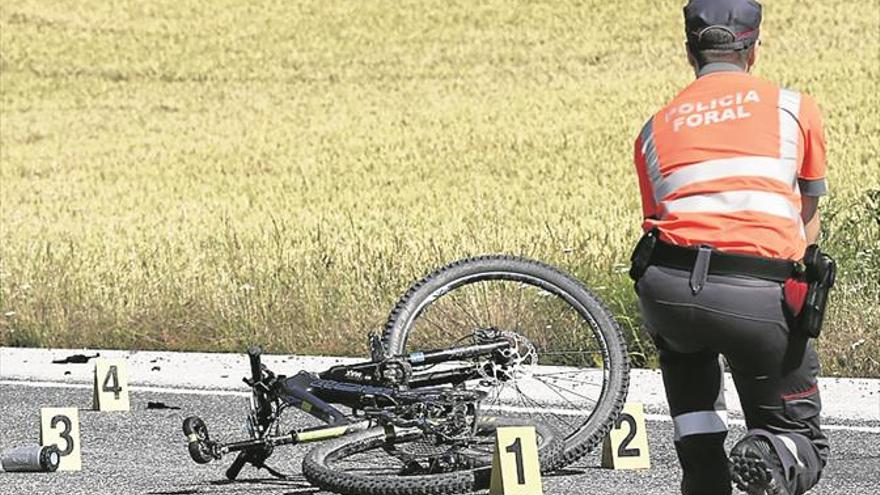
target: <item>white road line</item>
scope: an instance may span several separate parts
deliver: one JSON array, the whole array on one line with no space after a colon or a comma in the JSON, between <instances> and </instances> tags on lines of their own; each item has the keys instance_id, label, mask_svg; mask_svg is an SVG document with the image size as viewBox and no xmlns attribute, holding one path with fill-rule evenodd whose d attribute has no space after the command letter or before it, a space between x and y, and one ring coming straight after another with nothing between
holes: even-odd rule
<instances>
[{"instance_id":1,"label":"white road line","mask_svg":"<svg viewBox=\"0 0 880 495\"><path fill-rule=\"evenodd\" d=\"M188 395L203 395L249 397L250 392L210 389L198 389L163 387L145 386L131 386L130 390L134 392L146 392ZM64 388L89 389L94 386L90 384L36 381L0 380L0 385L6 385L23 386L39 388ZM539 412L569 416L584 416L583 412L579 410L559 408L526 408L514 406L495 406L488 409L533 413ZM822 430L839 430L852 431L875 434L880 434L880 427L874 427L830 424L822 424ZM672 422L672 417L662 414L645 414L646 420L661 422ZM728 423L745 427L745 421L738 419L731 419Z\"/></svg>"},{"instance_id":2,"label":"white road line","mask_svg":"<svg viewBox=\"0 0 880 495\"><path fill-rule=\"evenodd\" d=\"M880 434L880 427L854 426L850 425L828 424L823 423L820 427L824 430L841 430L862 432L867 433ZM652 414L646 414L645 416L647 420L658 421L672 421L671 417L666 415ZM729 419L727 423L735 425L745 426L745 421L740 419Z\"/></svg>"},{"instance_id":3,"label":"white road line","mask_svg":"<svg viewBox=\"0 0 880 495\"><path fill-rule=\"evenodd\" d=\"M129 389L135 392L147 392L192 395L238 396L243 397L250 397L250 392L212 389L195 389L164 387L144 386L130 386ZM40 381L0 380L0 385L8 385L25 386L39 388L65 388L90 389L94 386L89 384Z\"/></svg>"},{"instance_id":4,"label":"white road line","mask_svg":"<svg viewBox=\"0 0 880 495\"><path fill-rule=\"evenodd\" d=\"M584 412L580 410L561 408L531 408L516 406L494 405L485 409L520 413L535 414L542 413L563 416L585 416ZM880 427L853 426L849 425L827 424L822 424L822 429L827 430L844 430L880 434ZM672 422L671 416L661 414L644 414L647 420L662 422ZM736 419L730 419L727 423L741 426L745 426L744 420Z\"/></svg>"}]
</instances>

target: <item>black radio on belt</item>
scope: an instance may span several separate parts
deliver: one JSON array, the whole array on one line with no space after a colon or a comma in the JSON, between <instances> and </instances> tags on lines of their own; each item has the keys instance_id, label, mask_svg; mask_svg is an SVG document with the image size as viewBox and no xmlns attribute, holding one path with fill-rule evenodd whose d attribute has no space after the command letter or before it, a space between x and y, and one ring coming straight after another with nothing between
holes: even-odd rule
<instances>
[{"instance_id":1,"label":"black radio on belt","mask_svg":"<svg viewBox=\"0 0 880 495\"><path fill-rule=\"evenodd\" d=\"M834 285L836 274L836 262L828 255L820 250L816 244L808 246L803 261L805 267L804 276L808 286L807 293L802 311L798 316L797 329L803 335L814 338L818 337L820 333L830 288Z\"/></svg>"},{"instance_id":2,"label":"black radio on belt","mask_svg":"<svg viewBox=\"0 0 880 495\"><path fill-rule=\"evenodd\" d=\"M658 229L654 228L643 235L638 242L630 257L631 265L629 272L630 278L634 281L638 281L651 263L653 253L658 241L659 233Z\"/></svg>"}]
</instances>

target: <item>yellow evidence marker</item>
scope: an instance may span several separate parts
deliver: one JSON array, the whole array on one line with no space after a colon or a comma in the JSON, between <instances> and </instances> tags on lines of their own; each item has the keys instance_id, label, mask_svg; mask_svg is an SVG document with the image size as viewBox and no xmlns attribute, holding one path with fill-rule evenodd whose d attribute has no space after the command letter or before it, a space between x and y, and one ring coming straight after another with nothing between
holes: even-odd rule
<instances>
[{"instance_id":1,"label":"yellow evidence marker","mask_svg":"<svg viewBox=\"0 0 880 495\"><path fill-rule=\"evenodd\" d=\"M543 491L538 453L536 432L534 426L497 427L491 474L490 495L543 495Z\"/></svg>"},{"instance_id":2,"label":"yellow evidence marker","mask_svg":"<svg viewBox=\"0 0 880 495\"><path fill-rule=\"evenodd\" d=\"M57 471L80 471L82 465L80 443L78 408L69 407L67 408L41 408L41 446L56 445L59 451L60 459Z\"/></svg>"},{"instance_id":3,"label":"yellow evidence marker","mask_svg":"<svg viewBox=\"0 0 880 495\"><path fill-rule=\"evenodd\" d=\"M645 418L643 404L639 403L626 403L621 413L614 423L614 427L606 437L603 443L601 465L606 468L617 469L650 469L650 461Z\"/></svg>"},{"instance_id":4,"label":"yellow evidence marker","mask_svg":"<svg viewBox=\"0 0 880 495\"><path fill-rule=\"evenodd\" d=\"M130 407L127 371L127 364L125 359L114 359L96 358L95 365L93 397L93 409L101 411L129 411Z\"/></svg>"}]
</instances>

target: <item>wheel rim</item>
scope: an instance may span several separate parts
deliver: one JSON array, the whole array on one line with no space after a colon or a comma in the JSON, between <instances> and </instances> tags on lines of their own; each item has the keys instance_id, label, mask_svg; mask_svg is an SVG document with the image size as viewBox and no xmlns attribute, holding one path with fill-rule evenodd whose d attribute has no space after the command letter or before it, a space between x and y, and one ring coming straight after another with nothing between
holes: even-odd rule
<instances>
[{"instance_id":1,"label":"wheel rim","mask_svg":"<svg viewBox=\"0 0 880 495\"><path fill-rule=\"evenodd\" d=\"M409 472L407 462L399 452L395 452L395 448L423 441L422 435L417 432L413 432L391 441L387 440L384 433L378 432L363 440L349 442L343 439L338 440L338 445L331 448L322 462L324 468L339 473L345 473L348 478L367 480L376 479L392 480L396 478L401 479L422 479L426 476L433 477L455 477L464 474L460 470L465 468L461 467L456 471L439 473L415 472Z\"/></svg>"},{"instance_id":2,"label":"wheel rim","mask_svg":"<svg viewBox=\"0 0 880 495\"><path fill-rule=\"evenodd\" d=\"M460 448L442 447L435 451L428 445L421 447L414 445L427 440L421 434L413 432L388 442L383 434L377 434L365 441L347 443L340 441L340 445L330 451L323 462L325 468L338 472L343 472L359 478L393 477L444 476L456 476L454 471L487 468L491 465L491 457L494 451L495 427L512 426L517 423L499 417L499 422L495 425L485 424L479 428L472 444ZM415 455L412 450L424 449L424 455L429 458L444 450L459 457L464 464L460 465L452 471L440 473L418 472L407 472L407 459ZM536 434L539 450L547 449L553 440L542 437L543 430L539 429ZM426 459L418 459L424 465Z\"/></svg>"},{"instance_id":3,"label":"wheel rim","mask_svg":"<svg viewBox=\"0 0 880 495\"><path fill-rule=\"evenodd\" d=\"M512 379L483 383L496 391L482 403L486 414L520 415L547 422L569 439L588 424L605 397L611 372L608 360L608 347L597 320L586 307L567 291L545 279L523 273L498 270L463 276L433 289L402 325L406 330L401 350L406 353L452 345L466 341L475 328L493 328L523 336L535 346L538 356L537 366L522 365L519 374Z\"/></svg>"}]
</instances>

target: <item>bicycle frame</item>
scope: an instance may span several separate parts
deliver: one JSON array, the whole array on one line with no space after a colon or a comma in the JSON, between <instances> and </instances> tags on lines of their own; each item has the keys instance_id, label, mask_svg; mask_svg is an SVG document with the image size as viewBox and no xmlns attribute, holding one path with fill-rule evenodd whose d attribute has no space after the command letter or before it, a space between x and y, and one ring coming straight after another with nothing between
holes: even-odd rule
<instances>
[{"instance_id":1,"label":"bicycle frame","mask_svg":"<svg viewBox=\"0 0 880 495\"><path fill-rule=\"evenodd\" d=\"M419 403L422 399L424 392L441 385L456 385L481 376L480 366L474 364L436 371L423 369L439 364L487 356L503 361L503 353L513 345L505 337L498 337L489 342L410 354L406 356L384 357L374 355L374 360L347 365L338 365L318 374L302 371L291 377L276 376L261 364L261 350L257 347L248 349L251 377L244 380L253 389L252 410L249 418L252 434L252 439L228 443L214 442L208 439L206 428L203 437L187 431L192 455L194 443L216 460L233 451L240 453L226 474L229 479L235 479L246 462L258 467L265 467L264 462L276 446L306 443L330 439L365 430L376 422L370 418L352 420L332 404L337 404L361 411L371 408L377 409ZM278 435L275 424L282 411L291 405L328 425ZM384 424L388 438L405 438L422 433L418 427L389 424Z\"/></svg>"},{"instance_id":2,"label":"bicycle frame","mask_svg":"<svg viewBox=\"0 0 880 495\"><path fill-rule=\"evenodd\" d=\"M282 382L276 395L281 399L328 423L334 424L348 420L331 403L340 404L355 409L362 409L365 404L364 399L369 398L376 403L368 405L386 406L405 401L404 390L420 389L440 385L456 385L479 376L478 366L470 365L441 371L416 373L409 376L388 376L382 369L390 365L417 368L489 355L510 348L510 342L505 339L492 343L415 353L399 358L337 366L315 376L304 371Z\"/></svg>"}]
</instances>

